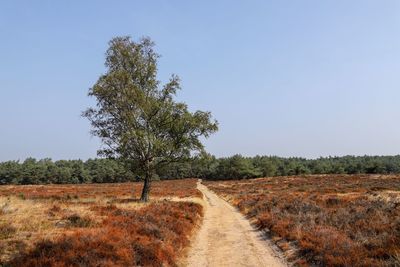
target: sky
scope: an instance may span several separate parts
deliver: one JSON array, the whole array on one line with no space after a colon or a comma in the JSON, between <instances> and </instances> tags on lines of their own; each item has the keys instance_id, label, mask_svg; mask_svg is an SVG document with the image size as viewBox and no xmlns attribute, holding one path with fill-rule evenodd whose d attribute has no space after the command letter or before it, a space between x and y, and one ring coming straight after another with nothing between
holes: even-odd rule
<instances>
[{"instance_id":1,"label":"sky","mask_svg":"<svg viewBox=\"0 0 400 267\"><path fill-rule=\"evenodd\" d=\"M149 36L155 41L157 52L162 55L159 61L159 79L164 82L174 73L182 78L182 89L176 99L186 102L193 111L198 109L210 111L218 121L220 130L204 142L207 151L219 157L240 154L248 156L258 155L298 156L312 158L322 156L361 155L400 155L400 0L377 1L365 0L234 1L230 0L184 1L94 1L32 1L2 0L0 6L0 160L23 160L27 157L62 159L85 159L95 157L101 141L90 135L90 124L80 116L82 111L96 103L86 95L88 90L105 71L104 56L109 40L115 36L128 35L135 40L143 36Z\"/></svg>"}]
</instances>

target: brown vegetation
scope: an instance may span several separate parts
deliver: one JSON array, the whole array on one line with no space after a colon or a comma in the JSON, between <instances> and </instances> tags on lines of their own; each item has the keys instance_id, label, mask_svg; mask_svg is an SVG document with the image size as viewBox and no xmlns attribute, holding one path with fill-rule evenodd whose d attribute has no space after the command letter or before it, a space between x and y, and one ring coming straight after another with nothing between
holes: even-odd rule
<instances>
[{"instance_id":1,"label":"brown vegetation","mask_svg":"<svg viewBox=\"0 0 400 267\"><path fill-rule=\"evenodd\" d=\"M202 209L199 204L183 201L178 202L166 201L176 196L184 198L202 196L196 189L196 179L154 183L153 202L145 205L132 197L132 185L138 198L140 191L139 184L57 185L41 186L0 186L0 263L12 266L159 266L165 265L174 266L183 250L188 244L190 236L202 215Z\"/></svg>"},{"instance_id":2,"label":"brown vegetation","mask_svg":"<svg viewBox=\"0 0 400 267\"><path fill-rule=\"evenodd\" d=\"M57 185L59 184L49 185L8 185L0 186L0 196L16 196L22 199L43 199L66 200L98 198L113 198L117 197L130 198L139 198L143 184L144 183L105 183L103 184L83 184L77 185L69 184ZM194 197L192 196L202 197L201 193L196 188L197 179L185 179L184 182L180 180L156 181L152 183L151 197L169 197L173 196L178 197Z\"/></svg>"},{"instance_id":3,"label":"brown vegetation","mask_svg":"<svg viewBox=\"0 0 400 267\"><path fill-rule=\"evenodd\" d=\"M223 182L207 182L207 186L235 205L261 229L269 233L272 239L285 253L288 259L297 265L342 266L398 266L400 262L399 254L400 250L400 176L387 176L365 175L360 176L338 175L321 176L285 177L264 178L260 179Z\"/></svg>"},{"instance_id":4,"label":"brown vegetation","mask_svg":"<svg viewBox=\"0 0 400 267\"><path fill-rule=\"evenodd\" d=\"M88 229L81 229L71 234L62 236L54 241L45 240L38 243L33 250L14 259L10 264L14 266L162 266L166 265L175 266L178 257L183 248L188 245L190 233L200 217L202 207L198 204L186 202L166 202L155 203L138 210L124 210L111 206L98 210L106 217L99 227Z\"/></svg>"}]
</instances>

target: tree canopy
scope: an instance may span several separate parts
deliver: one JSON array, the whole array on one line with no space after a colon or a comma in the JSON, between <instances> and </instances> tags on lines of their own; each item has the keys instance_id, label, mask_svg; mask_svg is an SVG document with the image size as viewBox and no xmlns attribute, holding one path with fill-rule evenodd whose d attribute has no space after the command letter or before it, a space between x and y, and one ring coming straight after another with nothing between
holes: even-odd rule
<instances>
[{"instance_id":1,"label":"tree canopy","mask_svg":"<svg viewBox=\"0 0 400 267\"><path fill-rule=\"evenodd\" d=\"M92 125L92 134L101 138L104 147L98 151L100 155L122 159L130 163L133 169L143 175L145 180L141 199L148 202L151 180L156 170L162 166L187 159L196 152L203 152L204 148L200 140L200 136L207 137L218 129L217 122L213 120L210 112L198 111L190 112L187 105L174 99L180 87L180 81L178 75L172 75L169 82L161 86L161 82L157 78L157 61L159 56L154 50L154 43L148 38L142 38L139 42L132 41L130 37L116 37L110 41L106 56L106 62L107 72L99 78L95 84L89 91L89 96L96 98L97 106L88 109L82 114L89 119Z\"/></svg>"}]
</instances>

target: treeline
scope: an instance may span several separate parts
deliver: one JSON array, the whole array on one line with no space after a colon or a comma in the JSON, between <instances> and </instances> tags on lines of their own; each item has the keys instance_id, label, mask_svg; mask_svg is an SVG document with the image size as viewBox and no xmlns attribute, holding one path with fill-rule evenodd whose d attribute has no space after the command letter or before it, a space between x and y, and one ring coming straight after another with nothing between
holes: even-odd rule
<instances>
[{"instance_id":1,"label":"treeline","mask_svg":"<svg viewBox=\"0 0 400 267\"><path fill-rule=\"evenodd\" d=\"M217 158L209 156L189 162L172 166L163 174L169 177L197 177L207 179L243 179L260 177L277 176L303 175L310 174L400 174L400 155L394 156L354 156L332 157L323 157L316 159L294 158L286 158L274 156L266 156L244 157L240 155L235 155L231 157Z\"/></svg>"},{"instance_id":2,"label":"treeline","mask_svg":"<svg viewBox=\"0 0 400 267\"><path fill-rule=\"evenodd\" d=\"M243 179L259 177L313 174L391 174L400 173L400 156L358 156L328 157L315 159L293 158L285 158L273 156L266 156L244 157L240 155L235 155L231 157L221 158L208 155L180 163L175 163L158 170L156 179L172 179L192 177L207 179ZM140 180L140 175L133 171L129 171L123 163L113 159L90 159L86 161L78 160L61 160L53 162L50 158L38 160L29 158L22 162L16 161L9 161L0 163L0 184L42 184L53 183L57 184L76 183L106 183L135 181Z\"/></svg>"},{"instance_id":3,"label":"treeline","mask_svg":"<svg viewBox=\"0 0 400 267\"><path fill-rule=\"evenodd\" d=\"M58 184L98 183L103 183L124 182L133 180L135 176L132 172L126 170L123 164L111 159L90 159L86 161L78 160L61 160L53 162L51 159L45 159L37 160L33 158L29 158L22 162L10 161L0 163L0 184L47 184L51 183Z\"/></svg>"}]
</instances>

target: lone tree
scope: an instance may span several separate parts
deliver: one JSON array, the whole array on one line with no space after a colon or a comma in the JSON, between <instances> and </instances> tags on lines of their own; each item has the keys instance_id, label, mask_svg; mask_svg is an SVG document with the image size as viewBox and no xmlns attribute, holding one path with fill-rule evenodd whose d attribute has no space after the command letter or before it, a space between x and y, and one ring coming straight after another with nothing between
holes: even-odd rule
<instances>
[{"instance_id":1,"label":"lone tree","mask_svg":"<svg viewBox=\"0 0 400 267\"><path fill-rule=\"evenodd\" d=\"M184 160L191 157L195 152L203 152L204 148L199 138L202 136L207 137L218 130L217 122L212 120L211 113L202 111L190 112L186 104L173 99L180 87L180 81L177 75L172 75L168 83L162 86L157 78L157 60L160 56L153 50L154 44L149 38L143 38L137 42L132 41L130 37L116 37L111 40L107 51L105 65L108 71L103 75L101 75L93 87L89 89L88 95L95 98L97 102L96 107L87 109L82 115L91 121L93 135L97 136L102 140L103 146L98 152L99 155L121 159L130 163L134 172L139 173L144 176L144 184L140 200L148 202L152 179L157 169L167 164Z\"/></svg>"}]
</instances>

